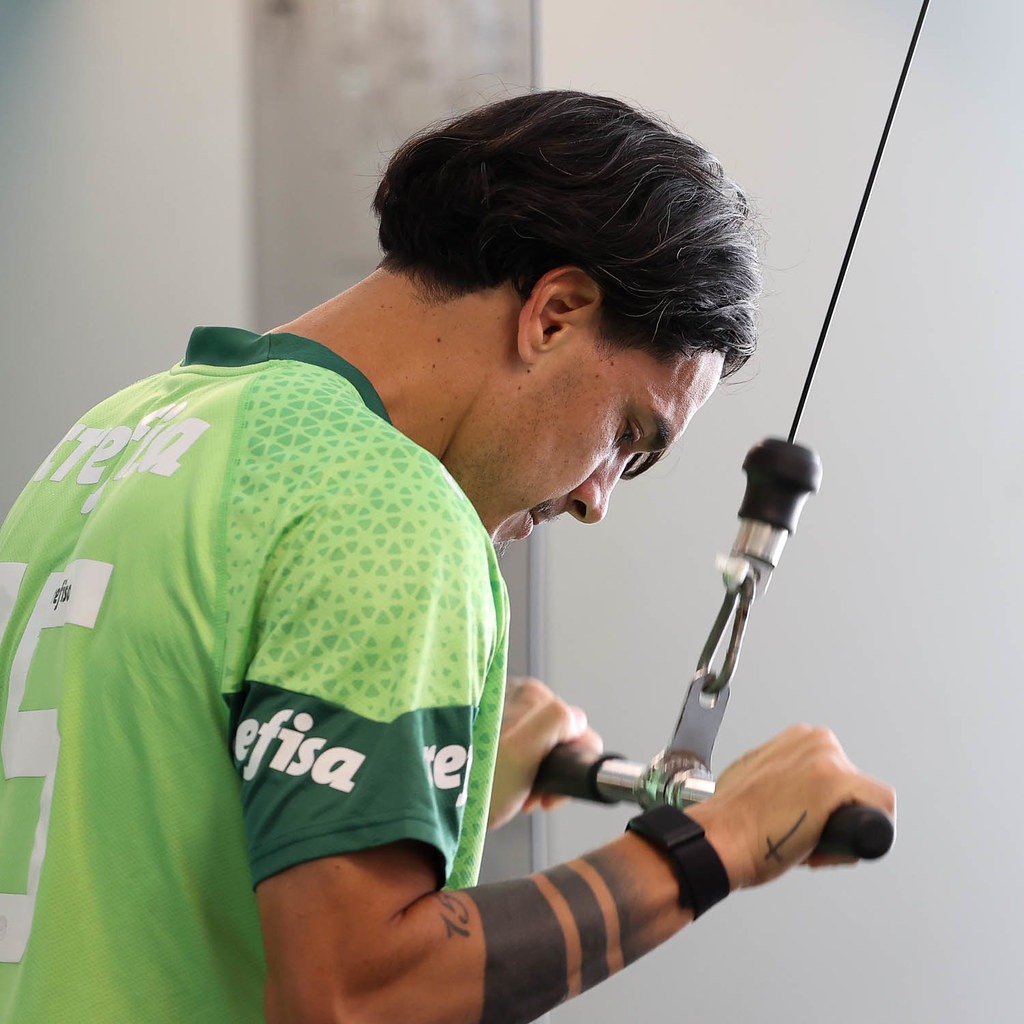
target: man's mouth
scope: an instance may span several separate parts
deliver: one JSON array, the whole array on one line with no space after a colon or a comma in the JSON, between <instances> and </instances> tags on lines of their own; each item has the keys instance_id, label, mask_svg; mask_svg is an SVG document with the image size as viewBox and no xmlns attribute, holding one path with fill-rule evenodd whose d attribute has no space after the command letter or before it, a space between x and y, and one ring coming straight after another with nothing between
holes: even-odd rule
<instances>
[{"instance_id":1,"label":"man's mouth","mask_svg":"<svg viewBox=\"0 0 1024 1024\"><path fill-rule=\"evenodd\" d=\"M556 518L561 512L554 501L548 501L542 502L529 510L529 516L534 526L552 519Z\"/></svg>"},{"instance_id":2,"label":"man's mouth","mask_svg":"<svg viewBox=\"0 0 1024 1024\"><path fill-rule=\"evenodd\" d=\"M562 511L554 501L545 501L522 513L517 517L508 521L496 537L503 550L511 541L523 540L529 537L535 527L560 515Z\"/></svg>"}]
</instances>

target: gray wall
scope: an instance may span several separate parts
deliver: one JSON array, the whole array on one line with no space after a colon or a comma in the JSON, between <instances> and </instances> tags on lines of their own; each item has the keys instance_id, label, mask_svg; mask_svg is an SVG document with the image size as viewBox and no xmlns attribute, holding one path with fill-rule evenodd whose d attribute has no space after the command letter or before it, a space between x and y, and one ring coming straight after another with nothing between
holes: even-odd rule
<instances>
[{"instance_id":1,"label":"gray wall","mask_svg":"<svg viewBox=\"0 0 1024 1024\"><path fill-rule=\"evenodd\" d=\"M5 514L23 484L76 415L117 388L179 360L195 322L250 324L250 219L246 6L243 0L141 4L123 0L34 1L0 0L0 437L0 515Z\"/></svg>"},{"instance_id":2,"label":"gray wall","mask_svg":"<svg viewBox=\"0 0 1024 1024\"><path fill-rule=\"evenodd\" d=\"M531 80L532 26L530 0L269 0L252 3L253 170L257 312L266 329L291 319L365 276L379 260L375 220L369 211L381 168L398 144L426 124L495 97L526 90Z\"/></svg>"},{"instance_id":3,"label":"gray wall","mask_svg":"<svg viewBox=\"0 0 1024 1024\"><path fill-rule=\"evenodd\" d=\"M754 617L719 744L717 767L796 719L831 725L857 763L898 787L901 813L897 845L887 860L854 870L795 873L769 889L735 895L693 929L600 989L552 1015L559 1024L648 1020L942 1022L1019 1020L1022 989L1017 934L1023 894L1019 865L1024 842L1016 775L1022 710L1019 582L1024 563L1017 537L1024 501L1020 479L1024 353L1019 341L1020 224L1024 221L1024 140L1019 129L1024 12L1008 0L961 4L939 1L932 8L800 435L822 455L825 478ZM615 92L662 111L718 152L762 210L769 273L760 357L701 412L672 462L618 491L607 522L594 531L556 525L548 538L546 646L549 680L588 707L610 746L641 759L663 746L722 593L712 557L733 542L745 450L762 435L786 435L917 11L915 0L727 0L630 3L589 0L584 33L578 5L549 0L540 4L540 82ZM582 807L557 816L551 825L552 855L560 860L618 831L626 812Z\"/></svg>"}]
</instances>

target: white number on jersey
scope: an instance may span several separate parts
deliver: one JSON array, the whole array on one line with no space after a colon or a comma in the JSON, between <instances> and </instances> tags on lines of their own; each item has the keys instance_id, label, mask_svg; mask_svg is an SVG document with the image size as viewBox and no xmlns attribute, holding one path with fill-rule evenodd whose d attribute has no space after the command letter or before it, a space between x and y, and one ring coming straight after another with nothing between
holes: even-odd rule
<instances>
[{"instance_id":1,"label":"white number on jersey","mask_svg":"<svg viewBox=\"0 0 1024 1024\"><path fill-rule=\"evenodd\" d=\"M39 817L34 827L26 893L0 893L0 962L15 963L23 958L31 930L40 876L46 851L52 797L60 747L56 708L21 711L31 662L44 629L73 625L93 629L114 567L107 563L82 559L70 563L65 571L49 575L18 644L11 666L0 746L0 768L5 779L43 778ZM0 563L0 638L13 646L17 638L5 636L19 588L28 565L21 563Z\"/></svg>"}]
</instances>

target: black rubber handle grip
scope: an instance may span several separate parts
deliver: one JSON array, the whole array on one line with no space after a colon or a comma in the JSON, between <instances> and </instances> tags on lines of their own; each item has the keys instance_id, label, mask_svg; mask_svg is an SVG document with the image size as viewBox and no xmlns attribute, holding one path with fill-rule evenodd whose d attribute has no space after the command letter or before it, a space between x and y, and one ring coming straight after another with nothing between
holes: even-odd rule
<instances>
[{"instance_id":1,"label":"black rubber handle grip","mask_svg":"<svg viewBox=\"0 0 1024 1024\"><path fill-rule=\"evenodd\" d=\"M816 853L852 856L862 859L876 859L887 853L893 844L895 836L894 822L884 811L866 805L848 804L835 811L828 820L816 848Z\"/></svg>"},{"instance_id":2,"label":"black rubber handle grip","mask_svg":"<svg viewBox=\"0 0 1024 1024\"><path fill-rule=\"evenodd\" d=\"M801 510L808 496L819 489L822 476L821 462L814 450L779 439L767 438L753 446L744 458L743 469L747 476L747 486L738 514L740 518L760 521L793 534L795 531Z\"/></svg>"},{"instance_id":3,"label":"black rubber handle grip","mask_svg":"<svg viewBox=\"0 0 1024 1024\"><path fill-rule=\"evenodd\" d=\"M604 762L612 759L621 760L621 755L613 753L596 754L591 750L573 743L559 744L540 764L534 785L535 791L568 796L577 799L603 803L614 803L615 801L604 796L597 790L596 779L598 770Z\"/></svg>"}]
</instances>

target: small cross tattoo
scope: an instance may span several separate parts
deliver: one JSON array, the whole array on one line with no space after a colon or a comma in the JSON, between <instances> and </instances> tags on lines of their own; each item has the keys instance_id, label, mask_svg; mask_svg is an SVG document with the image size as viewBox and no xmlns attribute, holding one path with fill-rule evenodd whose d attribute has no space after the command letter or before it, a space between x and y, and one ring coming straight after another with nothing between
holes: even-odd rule
<instances>
[{"instance_id":1,"label":"small cross tattoo","mask_svg":"<svg viewBox=\"0 0 1024 1024\"><path fill-rule=\"evenodd\" d=\"M777 843L773 843L770 837L766 839L768 849L765 858L766 861L773 858L779 863L783 862L779 852L783 846L796 832L807 816L806 809L793 826Z\"/></svg>"}]
</instances>

